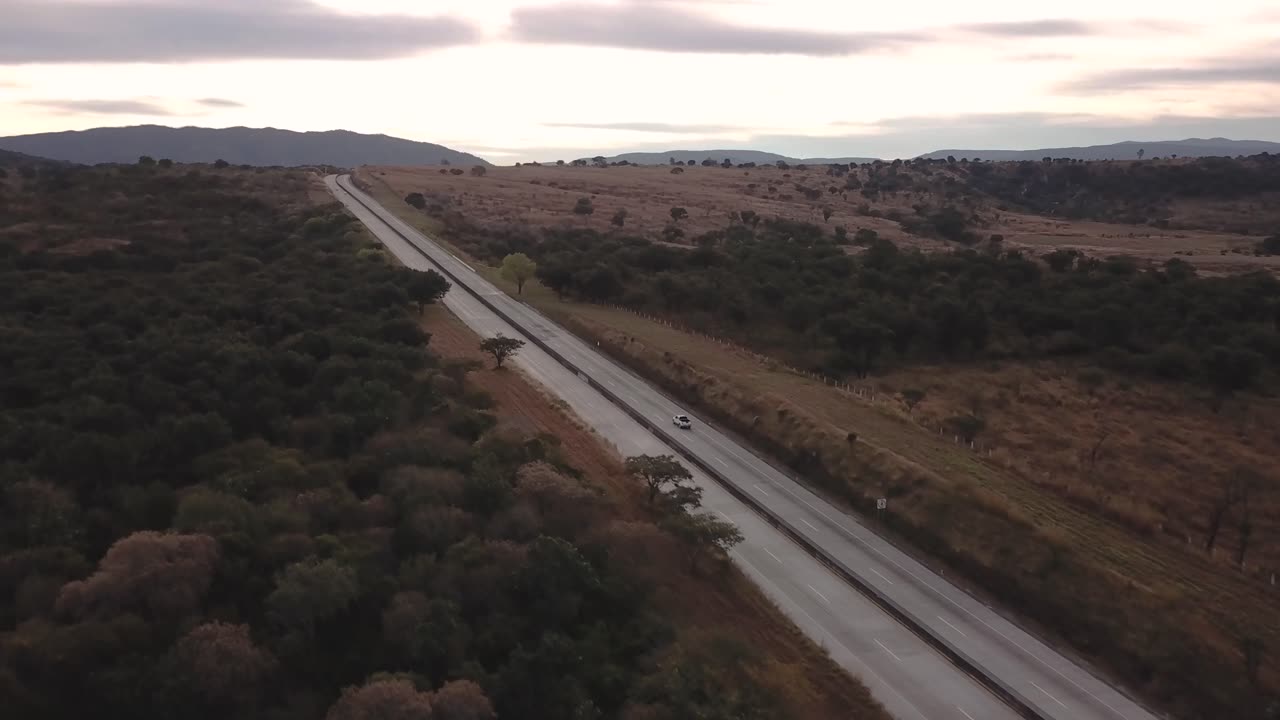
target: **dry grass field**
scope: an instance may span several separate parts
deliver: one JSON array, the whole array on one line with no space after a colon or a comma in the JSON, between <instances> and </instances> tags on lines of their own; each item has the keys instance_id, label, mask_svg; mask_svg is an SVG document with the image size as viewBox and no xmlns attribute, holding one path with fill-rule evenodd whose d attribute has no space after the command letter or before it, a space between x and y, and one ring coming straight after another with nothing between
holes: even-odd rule
<instances>
[{"instance_id":1,"label":"dry grass field","mask_svg":"<svg viewBox=\"0 0 1280 720\"><path fill-rule=\"evenodd\" d=\"M674 225L682 229L685 239L727 226L730 213L750 210L764 217L778 217L815 223L832 229L843 226L851 237L864 228L901 245L929 250L947 248L948 242L908 234L894 218L911 217L915 205L939 206L948 200L936 192L906 191L871 199L844 187L845 179L828 176L825 166L783 170L770 166L752 168L686 167L674 176L668 166L577 167L526 166L489 168L483 177L450 174L448 167L381 167L361 169L362 176L385 184L397 198L419 191L431 202L461 212L470 219L488 225L515 223L540 227L571 226L610 231L614 214L626 209L625 232L661 240L664 228ZM1249 251L1259 240L1258 236L1197 230L1164 230L1153 227L1078 220L1064 220L1000 209L995 199L970 196L971 209L980 222L974 229L984 239L992 235L1002 235L1004 246L1038 254L1069 247L1094 256L1127 255L1159 262L1177 257L1207 272L1239 272L1263 267L1280 271L1280 257L1256 257ZM1224 212L1228 204L1182 203L1178 208L1199 220ZM591 197L594 213L585 217L572 212L577 200ZM670 212L673 207L685 207L689 217L674 224ZM802 188L821 192L820 199L807 200ZM824 222L823 207L833 213ZM862 182L869 171L860 168Z\"/></svg>"},{"instance_id":2,"label":"dry grass field","mask_svg":"<svg viewBox=\"0 0 1280 720\"><path fill-rule=\"evenodd\" d=\"M1153 386L1106 393L1107 402L1094 401L1065 368L921 369L876 380L876 400L864 399L792 373L748 353L616 310L578 305L556 308L541 298L550 312L585 336L598 339L618 357L785 460L829 494L865 512L876 497L892 497L891 527L910 543L938 559L1077 648L1110 665L1149 696L1193 716L1180 700L1185 684L1198 677L1207 684L1244 680L1246 644L1258 640L1268 647L1280 647L1280 617L1273 612L1280 595L1270 581L1280 529L1280 497L1258 490L1252 499L1253 547L1244 573L1232 563L1239 536L1235 525L1224 526L1214 558L1202 552L1209 509L1235 465L1253 461L1266 472L1280 442L1275 433L1280 407L1274 400L1256 400L1214 418L1192 399L1164 399ZM981 441L991 454L971 450L934 430L934 420L970 406L979 392L991 430ZM911 387L927 391L911 418L894 391ZM1112 433L1090 477L1086 459L1102 428ZM1260 665L1259 683L1275 689L1280 678L1276 663L1268 658ZM743 418L760 418L752 427Z\"/></svg>"},{"instance_id":3,"label":"dry grass field","mask_svg":"<svg viewBox=\"0 0 1280 720\"><path fill-rule=\"evenodd\" d=\"M734 568L691 575L678 552L668 552L659 563L639 564L648 570L646 576L658 589L655 609L675 622L682 637L694 640L700 637L728 637L749 647L762 663L750 666L754 681L778 691L786 705L786 717L801 720L824 720L837 717L864 720L887 720L887 715L862 684L840 669L820 648L804 637L758 589ZM424 328L432 334L431 347L444 358L480 360L485 368L470 374L470 382L492 395L499 420L534 433L548 433L558 437L564 457L607 496L622 524L635 521L652 528L641 487L623 471L621 459L601 439L556 405L546 393L517 370L494 371L478 349L479 337L441 306L432 306L424 317Z\"/></svg>"}]
</instances>

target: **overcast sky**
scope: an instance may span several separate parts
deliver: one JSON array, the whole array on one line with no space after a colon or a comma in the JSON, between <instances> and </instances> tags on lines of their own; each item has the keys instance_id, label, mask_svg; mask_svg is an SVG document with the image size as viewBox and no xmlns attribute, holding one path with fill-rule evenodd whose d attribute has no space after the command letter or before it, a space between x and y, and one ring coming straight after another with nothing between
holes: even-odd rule
<instances>
[{"instance_id":1,"label":"overcast sky","mask_svg":"<svg viewBox=\"0 0 1280 720\"><path fill-rule=\"evenodd\" d=\"M1280 1L1220 0L1208 4L1162 0L1074 0L1066 4L1002 0L573 0L0 0L0 135L132 124L277 127L299 130L347 129L435 142L478 153L498 163L638 150L752 148L799 156L910 156L941 148L1025 148L1214 136L1280 141Z\"/></svg>"}]
</instances>

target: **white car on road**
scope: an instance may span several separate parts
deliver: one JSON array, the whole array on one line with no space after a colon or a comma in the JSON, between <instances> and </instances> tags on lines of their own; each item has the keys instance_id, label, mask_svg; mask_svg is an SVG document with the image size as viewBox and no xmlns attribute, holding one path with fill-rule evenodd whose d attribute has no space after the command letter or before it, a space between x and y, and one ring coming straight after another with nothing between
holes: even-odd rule
<instances>
[{"instance_id":1,"label":"white car on road","mask_svg":"<svg viewBox=\"0 0 1280 720\"><path fill-rule=\"evenodd\" d=\"M691 422L689 416L682 414L678 414L673 417L673 424L682 429L691 429Z\"/></svg>"}]
</instances>

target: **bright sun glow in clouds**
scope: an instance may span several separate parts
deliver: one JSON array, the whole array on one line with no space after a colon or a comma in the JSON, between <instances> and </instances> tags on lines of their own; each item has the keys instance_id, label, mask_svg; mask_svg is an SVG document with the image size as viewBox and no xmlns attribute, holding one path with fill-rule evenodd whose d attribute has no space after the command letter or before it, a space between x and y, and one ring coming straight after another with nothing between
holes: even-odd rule
<instances>
[{"instance_id":1,"label":"bright sun glow in clouds","mask_svg":"<svg viewBox=\"0 0 1280 720\"><path fill-rule=\"evenodd\" d=\"M222 127L240 125L312 130L343 128L437 142L506 162L642 149L746 147L797 155L908 156L944 147L1039 147L1210 135L1280 141L1280 14L1271 0L1222 0L1209 6L1148 0L1078 0L1057 16L1046 5L1005 0L914 0L877 4L808 0L427 1L396 0L0 0L0 135L144 123Z\"/></svg>"}]
</instances>

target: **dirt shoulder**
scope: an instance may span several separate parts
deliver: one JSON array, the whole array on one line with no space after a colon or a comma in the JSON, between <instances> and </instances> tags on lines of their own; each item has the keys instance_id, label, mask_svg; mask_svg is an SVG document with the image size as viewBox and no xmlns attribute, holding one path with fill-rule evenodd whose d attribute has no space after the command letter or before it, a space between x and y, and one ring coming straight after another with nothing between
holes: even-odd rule
<instances>
[{"instance_id":1,"label":"dirt shoulder","mask_svg":"<svg viewBox=\"0 0 1280 720\"><path fill-rule=\"evenodd\" d=\"M651 576L659 585L655 610L673 621L681 637L723 636L747 645L765 659L758 681L779 691L786 702L787 718L888 720L888 716L861 683L838 667L826 654L806 637L736 568L690 574L679 559L672 556L670 565ZM562 455L595 487L601 489L621 518L645 524L653 522L644 506L641 488L624 473L619 455L588 428L560 407L545 391L516 370L494 371L489 364L469 376L469 383L491 394L499 420L539 433L547 433L559 438ZM484 360L478 348L479 337L443 307L428 308L422 325L432 334L431 347L444 358Z\"/></svg>"}]
</instances>

